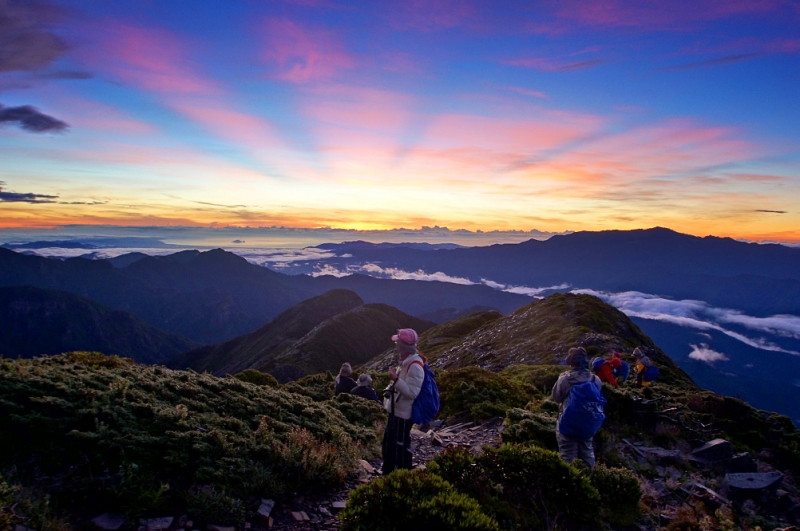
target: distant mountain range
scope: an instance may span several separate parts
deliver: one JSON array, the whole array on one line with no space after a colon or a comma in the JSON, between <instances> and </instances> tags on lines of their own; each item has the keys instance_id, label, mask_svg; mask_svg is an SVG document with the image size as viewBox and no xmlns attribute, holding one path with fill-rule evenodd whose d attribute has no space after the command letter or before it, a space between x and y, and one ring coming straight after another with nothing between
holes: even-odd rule
<instances>
[{"instance_id":1,"label":"distant mountain range","mask_svg":"<svg viewBox=\"0 0 800 531\"><path fill-rule=\"evenodd\" d=\"M334 289L348 289L355 292L367 303L389 304L409 314L419 315L445 308L466 308L478 304L509 312L531 300L523 295L501 292L485 286L403 280L382 280L363 275L355 275L343 278L284 275L250 263L235 254L218 249L205 252L185 251L165 256L135 256L136 261L126 261L127 254L110 260L90 260L79 258L60 260L22 254L0 247L0 286L25 285L66 291L93 299L112 308L131 312L152 325L166 331L183 335L201 343L220 343L254 331L294 304Z\"/></svg>"},{"instance_id":2,"label":"distant mountain range","mask_svg":"<svg viewBox=\"0 0 800 531\"><path fill-rule=\"evenodd\" d=\"M582 288L618 292L633 290L681 299L702 300L712 305L738 309L759 316L786 313L800 315L800 249L782 245L745 243L728 238L688 236L662 227L644 230L583 232L554 236L544 241L532 240L518 244L506 244L483 247L431 250L345 243L326 245L325 249L336 252L337 256L314 261L302 261L287 264L281 271L296 274L317 272L324 268L333 271L367 272L365 265L372 264L376 275L396 276L401 272L441 273L449 277L479 284L502 285L502 289L560 287L561 291L572 288Z\"/></svg>"},{"instance_id":3,"label":"distant mountain range","mask_svg":"<svg viewBox=\"0 0 800 531\"><path fill-rule=\"evenodd\" d=\"M61 291L42 289L26 286L0 287L0 355L13 358L55 354L77 350L96 351L131 358L140 363L159 364L180 353L196 347L197 343L186 338L158 330L130 313L111 309L84 297Z\"/></svg>"},{"instance_id":4,"label":"distant mountain range","mask_svg":"<svg viewBox=\"0 0 800 531\"><path fill-rule=\"evenodd\" d=\"M70 259L62 260L31 256L0 248L0 285L29 285L79 294L118 310L129 311L151 325L202 343L218 345L261 329L292 306L332 290L351 290L365 306L384 303L406 314L442 324L472 312L495 309L506 315L531 302L531 296L585 289L624 311L693 377L713 389L740 396L764 408L780 410L800 423L800 382L795 372L800 358L800 249L777 245L749 244L726 238L690 236L659 228L649 230L572 233L547 240L474 248L441 248L437 245L348 243L323 245L319 258L282 262L280 273L219 249L205 252L188 251L157 257L133 253L106 260ZM318 360L304 366L303 354L284 344L257 367L277 371L273 358L299 370L279 375L285 379L320 366ZM206 366L220 373L236 371L241 365L227 367L224 363ZM324 270L338 275L319 275Z\"/></svg>"}]
</instances>

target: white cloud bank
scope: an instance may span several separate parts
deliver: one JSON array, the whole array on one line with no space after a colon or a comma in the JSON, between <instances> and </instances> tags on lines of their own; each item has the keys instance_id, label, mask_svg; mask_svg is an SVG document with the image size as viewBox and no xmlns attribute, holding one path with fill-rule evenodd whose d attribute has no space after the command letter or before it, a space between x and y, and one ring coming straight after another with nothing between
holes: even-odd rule
<instances>
[{"instance_id":1,"label":"white cloud bank","mask_svg":"<svg viewBox=\"0 0 800 531\"><path fill-rule=\"evenodd\" d=\"M689 344L693 349L689 356L689 358L705 362L709 364L719 361L729 361L729 358L724 354L713 350L709 348L709 345L703 343L698 346L693 344Z\"/></svg>"},{"instance_id":2,"label":"white cloud bank","mask_svg":"<svg viewBox=\"0 0 800 531\"><path fill-rule=\"evenodd\" d=\"M671 300L649 294L633 291L618 293L609 293L593 290L573 290L574 293L584 293L594 295L619 309L628 316L661 321L702 330L715 330L755 348L798 355L800 352L785 349L764 338L752 338L726 327L722 324L736 324L758 332L783 336L797 339L800 332L800 317L792 315L778 315L762 318L748 316L737 310L710 307L706 302L695 300Z\"/></svg>"}]
</instances>

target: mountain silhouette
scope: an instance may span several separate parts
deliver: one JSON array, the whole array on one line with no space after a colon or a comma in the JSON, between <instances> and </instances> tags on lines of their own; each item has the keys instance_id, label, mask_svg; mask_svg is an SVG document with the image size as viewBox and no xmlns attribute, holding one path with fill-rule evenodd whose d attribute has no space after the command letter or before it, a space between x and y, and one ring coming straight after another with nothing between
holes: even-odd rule
<instances>
[{"instance_id":1,"label":"mountain silhouette","mask_svg":"<svg viewBox=\"0 0 800 531\"><path fill-rule=\"evenodd\" d=\"M386 270L437 272L479 283L487 280L508 286L588 288L613 292L638 291L681 299L703 300L713 305L736 309L760 316L784 313L800 314L800 249L776 244L745 243L728 238L691 236L663 228L625 231L578 232L566 235L557 235L543 241L531 240L517 244L502 244L480 247L433 250L376 246L346 246L347 253L321 262L340 270L355 269L364 264L378 264ZM297 272L305 272L304 266L298 266ZM328 249L339 253L335 245Z\"/></svg>"},{"instance_id":2,"label":"mountain silhouette","mask_svg":"<svg viewBox=\"0 0 800 531\"><path fill-rule=\"evenodd\" d=\"M137 260L94 260L79 258L60 260L22 254L0 247L0 286L25 285L62 290L87 297L112 308L131 312L152 325L164 330L186 336L200 343L220 343L254 331L283 311L300 302L334 289L348 289L358 294L364 302L388 304L412 315L433 312L443 307L466 308L478 304L508 312L528 302L528 298L522 295L501 292L485 286L402 280L383 280L361 275L338 278L330 276L317 277L285 275L251 263L235 254L218 249L205 252L185 251L165 256L130 257Z\"/></svg>"},{"instance_id":3,"label":"mountain silhouette","mask_svg":"<svg viewBox=\"0 0 800 531\"><path fill-rule=\"evenodd\" d=\"M195 347L197 343L183 337L156 329L130 313L111 309L86 298L65 292L24 286L0 287L0 355L7 357L29 357L73 351L95 351L131 358L140 363L158 364L175 355Z\"/></svg>"},{"instance_id":4,"label":"mountain silhouette","mask_svg":"<svg viewBox=\"0 0 800 531\"><path fill-rule=\"evenodd\" d=\"M307 374L328 371L336 372L341 364L346 361L357 364L368 360L391 345L390 337L398 328L409 327L425 330L434 324L411 316L387 305L379 304L364 305L363 300L354 292L340 289L331 291L293 306L256 331L221 344L207 346L182 354L169 362L169 366L175 368L190 368L198 372L207 371L217 375L234 374L250 369L258 369L272 374L281 382L297 379Z\"/></svg>"}]
</instances>

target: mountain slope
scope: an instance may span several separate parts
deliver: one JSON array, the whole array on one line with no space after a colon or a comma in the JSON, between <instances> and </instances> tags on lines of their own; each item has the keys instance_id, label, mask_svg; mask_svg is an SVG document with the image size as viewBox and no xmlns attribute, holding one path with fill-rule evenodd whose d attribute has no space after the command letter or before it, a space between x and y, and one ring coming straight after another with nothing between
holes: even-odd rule
<instances>
[{"instance_id":1,"label":"mountain slope","mask_svg":"<svg viewBox=\"0 0 800 531\"><path fill-rule=\"evenodd\" d=\"M255 331L221 344L206 346L183 354L170 361L169 366L175 368L191 368L198 372L208 371L218 375L235 374L249 368L257 368L265 364L276 352L280 352L289 347L302 338L325 320L362 305L363 301L355 293L345 290L333 290L324 294L299 303L283 312L274 319Z\"/></svg>"},{"instance_id":2,"label":"mountain slope","mask_svg":"<svg viewBox=\"0 0 800 531\"><path fill-rule=\"evenodd\" d=\"M97 351L131 358L140 363L158 364L179 353L195 347L198 344L186 338L159 330L144 322L130 313L111 309L88 299L66 292L22 286L10 287L0 287L0 355L8 357L29 357L80 350L87 351Z\"/></svg>"},{"instance_id":3,"label":"mountain slope","mask_svg":"<svg viewBox=\"0 0 800 531\"><path fill-rule=\"evenodd\" d=\"M607 355L615 351L629 354L637 347L641 347L662 370L661 380L665 383L694 386L693 380L665 354L623 313L592 295L554 294L519 309L507 316L485 316L482 320L477 313L473 330L466 329L460 338L450 341L445 348L425 350L425 346L436 346L435 334L442 334L447 325L437 327L422 335L420 349L427 354L432 365L443 369L453 369L471 366L478 366L495 372L514 365L562 365L569 348L576 346L584 346L591 356ZM366 364L372 369L383 369L392 363L395 355L390 350Z\"/></svg>"},{"instance_id":4,"label":"mountain slope","mask_svg":"<svg viewBox=\"0 0 800 531\"><path fill-rule=\"evenodd\" d=\"M391 345L391 336L400 328L413 328L421 332L431 327L434 323L416 318L388 305L374 303L361 306L335 316L322 323L289 348L275 356L259 368L263 371L270 372L281 382L302 377L307 374L328 370L335 373L343 362L349 362L355 366L370 359Z\"/></svg>"},{"instance_id":5,"label":"mountain slope","mask_svg":"<svg viewBox=\"0 0 800 531\"><path fill-rule=\"evenodd\" d=\"M208 371L218 375L235 374L251 367L272 373L281 382L296 379L308 374L327 371L335 372L345 360L356 364L366 361L391 345L390 337L400 327L415 327L424 330L434 325L406 314L388 305L378 304L364 305L362 300L356 293L346 290L334 290L302 302L285 311L273 320L254 332L219 345L205 346L172 359L169 365L175 368L191 368L197 372Z\"/></svg>"}]
</instances>

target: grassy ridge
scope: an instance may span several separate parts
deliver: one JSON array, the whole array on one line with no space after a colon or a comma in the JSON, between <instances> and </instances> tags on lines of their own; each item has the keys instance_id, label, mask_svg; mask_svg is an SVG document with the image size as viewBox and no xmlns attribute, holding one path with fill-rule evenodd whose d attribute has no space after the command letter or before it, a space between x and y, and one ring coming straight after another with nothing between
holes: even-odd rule
<instances>
[{"instance_id":1,"label":"grassy ridge","mask_svg":"<svg viewBox=\"0 0 800 531\"><path fill-rule=\"evenodd\" d=\"M198 486L210 486L242 499L252 496L278 497L314 485L324 486L340 483L358 458L376 452L374 415L352 413L358 406L373 407L365 401L340 404L351 419L345 417L337 401L321 402L274 387L253 385L236 379L138 365L124 359L91 353L72 354L27 360L0 360L0 470L13 470L13 480L26 485L40 485L46 476L46 492L65 507L116 508L140 513L166 505L183 504Z\"/></svg>"}]
</instances>

